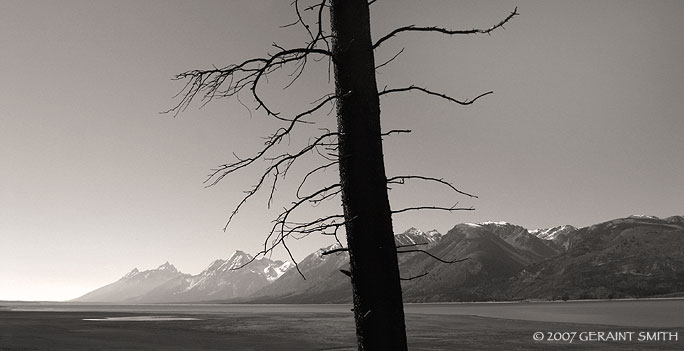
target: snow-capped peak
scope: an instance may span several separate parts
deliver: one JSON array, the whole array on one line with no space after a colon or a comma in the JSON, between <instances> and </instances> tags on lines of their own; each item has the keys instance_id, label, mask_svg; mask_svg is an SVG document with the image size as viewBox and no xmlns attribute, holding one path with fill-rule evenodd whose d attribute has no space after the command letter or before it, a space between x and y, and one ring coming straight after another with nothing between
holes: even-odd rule
<instances>
[{"instance_id":1,"label":"snow-capped peak","mask_svg":"<svg viewBox=\"0 0 684 351\"><path fill-rule=\"evenodd\" d=\"M229 263L228 269L232 270L240 268L248 264L249 262L254 260L254 257L240 250L236 250L226 262Z\"/></svg>"},{"instance_id":2,"label":"snow-capped peak","mask_svg":"<svg viewBox=\"0 0 684 351\"><path fill-rule=\"evenodd\" d=\"M315 252L315 257L317 257L319 259L324 259L324 257L323 253L333 250L340 249L343 247L338 243L334 243L336 244L333 244L323 248L321 248Z\"/></svg>"},{"instance_id":3,"label":"snow-capped peak","mask_svg":"<svg viewBox=\"0 0 684 351\"><path fill-rule=\"evenodd\" d=\"M578 229L571 225L563 225L559 226L550 228L541 228L530 231L530 234L535 236L541 239L548 240L553 240L559 236L559 235L563 235Z\"/></svg>"},{"instance_id":4,"label":"snow-capped peak","mask_svg":"<svg viewBox=\"0 0 684 351\"><path fill-rule=\"evenodd\" d=\"M434 229L424 233L424 235L432 240L437 240L441 239L442 236L443 235L436 230Z\"/></svg>"},{"instance_id":5,"label":"snow-capped peak","mask_svg":"<svg viewBox=\"0 0 684 351\"><path fill-rule=\"evenodd\" d=\"M627 218L638 219L652 219L656 220L660 219L658 217L649 215L640 214L638 215L631 215Z\"/></svg>"},{"instance_id":6,"label":"snow-capped peak","mask_svg":"<svg viewBox=\"0 0 684 351\"><path fill-rule=\"evenodd\" d=\"M434 229L427 232L425 232L421 230L414 227L410 228L404 232L397 235L405 235L409 237L423 237L430 241L434 241L438 240L443 236L438 231Z\"/></svg>"},{"instance_id":7,"label":"snow-capped peak","mask_svg":"<svg viewBox=\"0 0 684 351\"><path fill-rule=\"evenodd\" d=\"M503 221L486 221L484 222L480 222L477 224L482 225L492 225L503 226L510 225L510 223Z\"/></svg>"},{"instance_id":8,"label":"snow-capped peak","mask_svg":"<svg viewBox=\"0 0 684 351\"><path fill-rule=\"evenodd\" d=\"M405 231L405 234L414 235L424 235L424 232L414 227L412 227Z\"/></svg>"},{"instance_id":9,"label":"snow-capped peak","mask_svg":"<svg viewBox=\"0 0 684 351\"><path fill-rule=\"evenodd\" d=\"M178 271L175 267L167 261L168 262L166 262L158 267L157 270L161 271L178 272Z\"/></svg>"},{"instance_id":10,"label":"snow-capped peak","mask_svg":"<svg viewBox=\"0 0 684 351\"><path fill-rule=\"evenodd\" d=\"M239 258L244 257L250 260L253 258L252 256L240 250L235 250L228 260L233 260Z\"/></svg>"},{"instance_id":11,"label":"snow-capped peak","mask_svg":"<svg viewBox=\"0 0 684 351\"><path fill-rule=\"evenodd\" d=\"M414 227L412 227L402 233L395 235L395 243L398 245L410 245L433 244L439 242L443 236L437 231L433 230L426 232L423 231Z\"/></svg>"},{"instance_id":12,"label":"snow-capped peak","mask_svg":"<svg viewBox=\"0 0 684 351\"><path fill-rule=\"evenodd\" d=\"M139 273L139 270L136 268L134 268L134 269L127 273L123 278L129 278Z\"/></svg>"},{"instance_id":13,"label":"snow-capped peak","mask_svg":"<svg viewBox=\"0 0 684 351\"><path fill-rule=\"evenodd\" d=\"M550 241L560 245L567 250L568 250L571 244L571 239L572 233L578 230L577 228L571 225L564 225L555 227L542 229L536 229L529 232L532 235L544 240Z\"/></svg>"}]
</instances>

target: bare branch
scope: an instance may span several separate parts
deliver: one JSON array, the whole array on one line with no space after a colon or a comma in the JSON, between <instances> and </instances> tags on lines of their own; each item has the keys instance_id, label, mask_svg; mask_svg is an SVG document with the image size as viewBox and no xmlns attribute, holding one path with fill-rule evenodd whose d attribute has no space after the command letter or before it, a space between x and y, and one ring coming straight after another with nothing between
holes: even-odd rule
<instances>
[{"instance_id":1,"label":"bare branch","mask_svg":"<svg viewBox=\"0 0 684 351\"><path fill-rule=\"evenodd\" d=\"M240 100L239 93L249 90L256 103L255 110L263 109L267 115L289 123L265 138L264 146L250 157L239 157L235 155L236 161L223 164L213 169L205 181L205 187L215 186L225 177L246 167L252 166L258 161L271 162L263 170L254 185L247 190L231 213L224 227L224 231L245 203L256 194L272 176L273 183L268 185L269 191L267 207L271 207L279 180L284 178L295 162L305 154L313 151L330 160L328 164L316 168L305 175L297 189L298 201L283 210L277 218L270 234L264 242L264 249L255 255L255 259L270 252L278 245L282 245L293 258L284 240L291 235L300 235L305 236L312 232L319 231L327 235L334 235L338 243L337 232L344 222L341 215L334 215L303 223L296 223L289 220L289 215L304 203L316 205L339 194L337 186L325 188L305 196L301 194L302 188L313 173L323 170L337 163L333 154L336 150L337 134L329 131L310 140L308 144L294 153L282 152L274 156L277 148L284 140L288 142L296 125L303 123L314 123L304 119L308 116L314 114L329 103L334 103L338 96L334 95L326 95L312 103L316 106L287 119L271 108L262 98L259 89L261 83L268 83L269 75L283 68L294 67L289 80L283 89L287 89L301 77L310 58L317 62L327 58L329 75L333 61L330 42L331 36L325 32L323 23L327 0L316 0L316 4L307 7L302 11L298 0L294 0L291 4L296 15L295 21L282 27L300 26L306 31L309 39L305 45L297 48L287 48L273 42L274 52L261 57L252 58L220 68L215 66L205 70L191 70L175 75L174 80L184 80L184 87L173 97L179 99L176 105L162 113L173 113L174 116L188 108L193 101L200 103L200 108L215 98L236 97L239 103L249 111L251 117L252 110ZM315 10L315 26L308 24L305 11ZM270 246L268 242L273 238Z\"/></svg>"},{"instance_id":2,"label":"bare branch","mask_svg":"<svg viewBox=\"0 0 684 351\"><path fill-rule=\"evenodd\" d=\"M387 179L387 184L404 184L404 181L410 179L415 179L434 182L444 185L448 187L455 192L472 198L478 198L478 196L467 193L458 189L452 184L440 178L429 177L417 175L402 175L398 176L395 176Z\"/></svg>"},{"instance_id":3,"label":"bare branch","mask_svg":"<svg viewBox=\"0 0 684 351\"><path fill-rule=\"evenodd\" d=\"M286 243L283 239L281 243L287 252L289 257L290 257L291 261L295 263L295 267L297 270L300 276L305 280L306 280L306 278L300 268L293 256L290 249L289 248Z\"/></svg>"},{"instance_id":4,"label":"bare branch","mask_svg":"<svg viewBox=\"0 0 684 351\"><path fill-rule=\"evenodd\" d=\"M264 64L262 68L258 70L251 85L252 94L257 101L260 107L263 107L268 114L277 118L279 114L272 111L268 108L257 93L256 89L261 77L268 73L270 69L276 65L279 67L288 62L303 60L307 58L309 54L313 54L315 53L332 57L332 53L328 50L312 48L299 48L297 49L293 49L281 51L274 55L264 62Z\"/></svg>"},{"instance_id":5,"label":"bare branch","mask_svg":"<svg viewBox=\"0 0 684 351\"><path fill-rule=\"evenodd\" d=\"M283 246L301 276L305 278L287 244L287 239L301 239L313 233L333 236L341 247L323 252L322 255L345 252L349 249L343 247L338 237L338 231L345 231L345 225L356 218L347 218L342 214L325 215L315 219L302 221L297 217L305 205L316 206L341 194L341 185L337 183L321 187L311 192L303 191L312 183L311 178L339 164L339 133L325 130L294 151L277 150L290 140L297 125L316 123L307 117L316 113L330 102L332 111L340 100L352 91L339 95L325 95L320 99L313 102L310 109L295 115L284 116L269 105L270 101L262 99L261 87L267 83L274 72L285 69L289 75L282 89L288 89L302 76L310 60L317 62L327 59L329 80L333 61L331 42L333 36L324 30L324 11L331 6L324 0L313 0L314 5L306 7L300 5L299 0L293 0L291 4L297 19L283 27L297 27L306 31L306 42L298 48L288 48L273 42L272 53L226 66L202 70L190 70L176 75L174 79L186 83L174 98L178 99L177 105L162 113L171 113L175 116L189 107L193 102L203 106L216 98L235 97L248 111L262 109L267 115L286 123L265 138L264 145L249 157L239 157L235 155L236 160L220 165L213 169L205 181L206 187L211 187L222 181L224 177L259 162L266 162L255 184L246 191L226 222L225 230L245 203L265 186L268 195L267 208L272 206L277 187L283 180L293 165L310 153L322 164L313 166L301 179L295 193L296 200L284 206L272 223L261 250L243 265L233 269L239 269L270 253L279 245ZM402 32L433 32L445 34L488 34L504 25L517 14L517 7L509 16L490 28L460 31L437 27L419 27L412 25L395 29L372 44L373 49ZM414 90L462 105L469 105L492 92L483 93L470 100L459 100L442 93L411 85L407 87L384 89L378 96ZM462 191L443 179L414 175L387 178L387 184L403 184L407 180L419 180L433 182L449 187L452 191L474 198L478 197ZM394 214L415 210L442 210L446 211L469 210L474 208L458 208L457 204L451 207L431 206L408 207L390 212ZM424 250L410 248L428 243L397 245L397 253L422 252L442 262L449 263L459 262L464 260L447 261L438 258ZM248 108L240 99L240 92L249 91L254 99ZM376 66L376 70L388 65L404 52L403 47L388 60ZM380 134L384 136L412 132L407 129L394 129ZM426 276L427 272L401 280L411 280ZM373 4L377 0L368 0L368 5ZM349 271L341 270L344 274L351 275ZM326 161L321 161L316 154Z\"/></svg>"},{"instance_id":6,"label":"bare branch","mask_svg":"<svg viewBox=\"0 0 684 351\"><path fill-rule=\"evenodd\" d=\"M504 25L514 17L519 14L516 7L509 15L498 23L486 29L455 30L452 30L435 26L431 27L419 27L412 25L398 28L381 38L373 45L373 49L377 48L385 41L402 32L412 31L419 32L434 32L451 35L460 34L468 35L469 34L489 34L493 31L499 28L503 28Z\"/></svg>"},{"instance_id":7,"label":"bare branch","mask_svg":"<svg viewBox=\"0 0 684 351\"><path fill-rule=\"evenodd\" d=\"M375 67L376 70L390 63L394 60L401 54L402 54L405 49L406 48L402 48L400 51L391 58L383 63Z\"/></svg>"},{"instance_id":8,"label":"bare branch","mask_svg":"<svg viewBox=\"0 0 684 351\"><path fill-rule=\"evenodd\" d=\"M311 41L307 44L306 48L315 48L319 42L323 42L328 52L332 51L328 40L330 36L325 34L323 27L323 11L326 7L326 0L322 0L320 3L306 7L304 11L314 10L314 9L318 8L317 20L316 21L317 30L315 36L311 29L312 26L306 23L300 10L298 0L294 0L291 5L295 8L295 12L297 16L297 20L292 25L300 24L306 30ZM299 73L293 75L295 76L288 86L294 83L303 72L309 58L305 58L301 61L301 65L298 67ZM330 77L331 56L328 56L328 65L329 75Z\"/></svg>"},{"instance_id":9,"label":"bare branch","mask_svg":"<svg viewBox=\"0 0 684 351\"><path fill-rule=\"evenodd\" d=\"M294 154L282 154L276 157L277 161L263 172L257 183L253 186L252 190L248 191L233 211L229 217L224 227L224 231L232 221L234 217L245 203L259 190L269 175L273 173L275 178L274 182L277 182L277 175L281 173L279 170L279 165L288 168L299 158L306 153L314 149L315 146L326 138L339 134L337 133L327 133L320 136L303 148ZM227 165L214 171L210 178L216 177L211 186L217 183L227 175L239 168L230 168L232 165ZM234 164L242 164L238 167L245 167L242 159ZM224 173L217 175L217 174L222 171ZM265 149L262 149L262 156ZM275 188L275 183L272 187ZM254 161L254 158L250 163Z\"/></svg>"},{"instance_id":10,"label":"bare branch","mask_svg":"<svg viewBox=\"0 0 684 351\"><path fill-rule=\"evenodd\" d=\"M181 98L178 104L163 113L174 113L174 116L185 110L196 97L201 96L201 100L206 104L216 97L228 97L234 95L248 86L258 104L257 108L264 108L268 115L281 119L278 114L267 107L257 92L257 87L262 78L291 62L306 60L310 55L315 54L332 57L330 50L311 47L284 50L280 47L279 52L268 57L248 59L239 64L230 65L224 68L216 68L209 70L192 70L176 75L175 80L187 80L186 84L178 94Z\"/></svg>"},{"instance_id":11,"label":"bare branch","mask_svg":"<svg viewBox=\"0 0 684 351\"><path fill-rule=\"evenodd\" d=\"M341 252L347 252L350 250L347 248L336 248L338 249L334 249L322 252L321 255L328 255Z\"/></svg>"},{"instance_id":12,"label":"bare branch","mask_svg":"<svg viewBox=\"0 0 684 351\"><path fill-rule=\"evenodd\" d=\"M332 185L322 188L306 196L293 203L282 211L274 221L273 225L264 242L264 251L268 251L284 241L288 237L294 234L301 234L305 236L315 232L322 232L328 229L345 225L342 223L336 223L335 220L339 218L344 218L344 215L333 215L302 223L296 223L289 221L289 216L303 204L314 199L319 196L324 196L319 201L329 198L325 194L334 189L338 189L334 192L339 193L340 184L332 184ZM268 243L275 235L275 238L269 250Z\"/></svg>"},{"instance_id":13,"label":"bare branch","mask_svg":"<svg viewBox=\"0 0 684 351\"><path fill-rule=\"evenodd\" d=\"M332 95L324 99L316 106L295 116L290 122L287 128L281 128L267 139L265 146L252 157L242 159L236 156L238 161L233 163L221 165L211 173L205 181L205 183L209 183L207 187L213 186L226 176L232 173L248 166L260 159L271 149L280 143L284 138L290 134L300 119L317 111L327 103L337 98L336 96Z\"/></svg>"},{"instance_id":14,"label":"bare branch","mask_svg":"<svg viewBox=\"0 0 684 351\"><path fill-rule=\"evenodd\" d=\"M315 41L314 36L310 29L310 27L304 20L299 9L299 7L298 0L294 0L292 4L295 9L295 12L298 18L298 20L294 23L296 24L298 23L302 25L302 26L308 33L312 41Z\"/></svg>"},{"instance_id":15,"label":"bare branch","mask_svg":"<svg viewBox=\"0 0 684 351\"><path fill-rule=\"evenodd\" d=\"M407 253L422 253L427 255L434 259L443 263L451 264L465 261L470 259L470 257L462 258L464 259L445 260L434 255L425 250L417 249L412 249L408 250L404 250L398 251L396 252L400 254Z\"/></svg>"},{"instance_id":16,"label":"bare branch","mask_svg":"<svg viewBox=\"0 0 684 351\"><path fill-rule=\"evenodd\" d=\"M386 89L378 93L379 97L380 96L392 93L409 91L414 90L420 91L429 95L436 96L446 100L452 102L462 105L470 105L479 99L490 94L493 94L493 91L486 92L481 94L477 96L471 100L458 100L445 94L432 91L425 88L411 85L412 86L400 88Z\"/></svg>"},{"instance_id":17,"label":"bare branch","mask_svg":"<svg viewBox=\"0 0 684 351\"><path fill-rule=\"evenodd\" d=\"M400 280L403 281L408 281L420 278L425 276L429 274L429 272L426 272L419 275L406 278L400 277Z\"/></svg>"},{"instance_id":18,"label":"bare branch","mask_svg":"<svg viewBox=\"0 0 684 351\"><path fill-rule=\"evenodd\" d=\"M413 244L397 245L396 248L399 249L399 248L412 247L424 245L428 245L430 243L415 243Z\"/></svg>"},{"instance_id":19,"label":"bare branch","mask_svg":"<svg viewBox=\"0 0 684 351\"><path fill-rule=\"evenodd\" d=\"M336 222L337 219L342 219L344 215L331 215L307 222L290 222L280 218L276 220L271 233L269 234L269 238L276 234L276 238L272 243L276 243L280 240L290 236L301 235L295 239L300 239L314 233L320 233L326 235L336 235L337 231L347 223L343 221ZM333 229L333 233L326 233L328 229ZM289 216L291 212L286 215ZM275 244L271 247L275 247Z\"/></svg>"},{"instance_id":20,"label":"bare branch","mask_svg":"<svg viewBox=\"0 0 684 351\"><path fill-rule=\"evenodd\" d=\"M431 206L423 206L409 207L397 210L390 211L392 212L390 213L395 214L409 211L418 210L439 210L451 212L456 211L472 211L475 209L472 207L464 208L460 207L456 207L456 205L455 205L451 207Z\"/></svg>"},{"instance_id":21,"label":"bare branch","mask_svg":"<svg viewBox=\"0 0 684 351\"><path fill-rule=\"evenodd\" d=\"M381 133L381 136L388 136L394 133L398 134L405 133L411 133L412 131L408 129L396 129Z\"/></svg>"},{"instance_id":22,"label":"bare branch","mask_svg":"<svg viewBox=\"0 0 684 351\"><path fill-rule=\"evenodd\" d=\"M310 171L305 175L297 188L296 193L297 198L300 199L302 198L300 194L300 192L302 188L307 181L310 176L318 172L334 165L338 164L338 161L334 161L329 163L328 163L315 168Z\"/></svg>"},{"instance_id":23,"label":"bare branch","mask_svg":"<svg viewBox=\"0 0 684 351\"><path fill-rule=\"evenodd\" d=\"M273 181L267 204L267 208L269 208L270 209L272 202L278 179L278 175L281 173L279 171L276 167L276 171L274 175L274 181Z\"/></svg>"}]
</instances>

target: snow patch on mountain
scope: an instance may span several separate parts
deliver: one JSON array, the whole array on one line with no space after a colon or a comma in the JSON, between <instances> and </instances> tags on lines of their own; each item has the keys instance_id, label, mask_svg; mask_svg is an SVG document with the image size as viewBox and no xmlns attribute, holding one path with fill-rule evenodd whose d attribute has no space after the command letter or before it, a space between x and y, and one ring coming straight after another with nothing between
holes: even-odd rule
<instances>
[{"instance_id":1,"label":"snow patch on mountain","mask_svg":"<svg viewBox=\"0 0 684 351\"><path fill-rule=\"evenodd\" d=\"M659 218L655 216L640 214L636 214L638 215L631 215L627 218L640 219L649 219L658 220Z\"/></svg>"},{"instance_id":2,"label":"snow patch on mountain","mask_svg":"<svg viewBox=\"0 0 684 351\"><path fill-rule=\"evenodd\" d=\"M471 227L478 228L476 227L481 227L481 225L480 224L472 223L462 223L465 225Z\"/></svg>"},{"instance_id":3,"label":"snow patch on mountain","mask_svg":"<svg viewBox=\"0 0 684 351\"><path fill-rule=\"evenodd\" d=\"M530 234L534 235L541 239L548 240L552 240L556 239L561 235L567 234L578 229L571 225L563 225L559 226L550 228L540 228L530 231Z\"/></svg>"},{"instance_id":4,"label":"snow patch on mountain","mask_svg":"<svg viewBox=\"0 0 684 351\"><path fill-rule=\"evenodd\" d=\"M482 225L492 225L503 226L510 225L510 223L503 221L486 221L484 222L480 222L477 224Z\"/></svg>"},{"instance_id":5,"label":"snow patch on mountain","mask_svg":"<svg viewBox=\"0 0 684 351\"><path fill-rule=\"evenodd\" d=\"M530 234L535 236L543 240L551 241L551 242L567 251L571 244L571 239L572 233L576 232L578 229L571 225L563 225L550 228L541 228L530 231Z\"/></svg>"},{"instance_id":6,"label":"snow patch on mountain","mask_svg":"<svg viewBox=\"0 0 684 351\"><path fill-rule=\"evenodd\" d=\"M279 278L290 269L295 266L293 262L288 261L284 262L280 261L276 261L264 268L264 274L266 274L266 277L269 282L273 282Z\"/></svg>"},{"instance_id":7,"label":"snow patch on mountain","mask_svg":"<svg viewBox=\"0 0 684 351\"><path fill-rule=\"evenodd\" d=\"M678 266L669 257L680 257L680 251L669 251L668 261L652 261L662 251L681 247L681 232L684 227L684 216L673 216L658 220L656 216L634 215L579 229L569 225L531 230L503 221L458 224L445 236L434 230L425 232L415 227L395 236L396 245L421 245L420 249L430 249L441 257L471 257L472 261L459 265L439 265L435 272L443 274L436 279L405 283L408 297L421 301L425 298L447 299L458 298L461 285L445 287L429 283L452 282L458 273L465 277L487 269L486 265L496 264L491 272L502 272L518 264L528 265L552 258L557 261L546 264L533 274L523 270L515 282L529 296L538 296L536 286L546 284L549 296L556 296L555 288L564 287L562 272L576 266L574 262L575 255L563 255L563 248L571 253L578 247L582 250L594 250L594 242L601 243L603 252L592 252L593 258L588 264L606 269L606 257L641 257L636 261L627 259L604 277L613 279L614 274L647 277L653 272L661 274L677 272ZM295 272L286 273L296 266L293 262L273 261L266 257L254 257L242 251L236 251L227 259L217 259L198 275L181 274L171 263L166 262L154 269L140 271L135 268L115 282L87 294L76 300L87 302L114 302L137 303L221 301L237 297L244 298L263 290L262 296L286 296L293 301L306 301L307 294L317 294L322 302L344 302L349 295L348 279L340 279L340 270L349 270L348 253L343 251L328 256L322 253L343 247L337 243L313 252L298 264L307 279L305 281ZM427 271L435 265L434 260L421 254L400 255L400 263L408 275ZM467 299L476 289L466 286L462 292ZM652 238L665 240L665 244L658 246L659 241ZM650 251L643 253L642 247L650 247ZM615 252L631 254L619 256Z\"/></svg>"},{"instance_id":8,"label":"snow patch on mountain","mask_svg":"<svg viewBox=\"0 0 684 351\"><path fill-rule=\"evenodd\" d=\"M434 229L427 232L421 230L413 227L410 228L402 233L395 235L395 243L398 245L426 245L431 246L436 244L442 239L443 235Z\"/></svg>"}]
</instances>

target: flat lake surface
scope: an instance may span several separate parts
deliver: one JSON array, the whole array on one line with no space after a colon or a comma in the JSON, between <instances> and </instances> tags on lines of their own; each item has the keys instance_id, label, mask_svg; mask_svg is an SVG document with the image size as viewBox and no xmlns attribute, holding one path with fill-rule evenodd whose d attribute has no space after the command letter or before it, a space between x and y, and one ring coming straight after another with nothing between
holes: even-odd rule
<instances>
[{"instance_id":1,"label":"flat lake surface","mask_svg":"<svg viewBox=\"0 0 684 351\"><path fill-rule=\"evenodd\" d=\"M439 303L405 304L405 313L410 314L435 315L465 315L494 318L536 321L642 327L684 327L684 298L669 299L607 300L594 300L545 302L459 303ZM253 313L257 314L270 313L349 313L352 305L336 304L308 304L304 305L286 304L159 304L113 305L56 303L0 303L1 308L17 311L70 312L111 312L154 313L209 314Z\"/></svg>"},{"instance_id":2,"label":"flat lake surface","mask_svg":"<svg viewBox=\"0 0 684 351\"><path fill-rule=\"evenodd\" d=\"M238 305L216 304L177 304L110 305L55 303L22 303L0 302L0 351L19 350L313 350L356 350L353 316L349 305ZM410 350L515 350L557 350L684 350L684 299L642 299L636 300L543 302L409 304L405 308ZM632 340L579 340L579 333L632 333ZM576 333L574 342L547 339L552 333ZM641 341L637 340L639 333L652 333L663 332L668 337ZM545 340L535 341L532 335L542 331Z\"/></svg>"}]
</instances>

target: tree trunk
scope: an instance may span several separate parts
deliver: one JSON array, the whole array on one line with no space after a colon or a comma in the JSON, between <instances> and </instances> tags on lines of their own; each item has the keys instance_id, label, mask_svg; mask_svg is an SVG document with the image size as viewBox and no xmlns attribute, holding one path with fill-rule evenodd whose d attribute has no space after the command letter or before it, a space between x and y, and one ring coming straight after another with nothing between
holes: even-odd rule
<instances>
[{"instance_id":1,"label":"tree trunk","mask_svg":"<svg viewBox=\"0 0 684 351\"><path fill-rule=\"evenodd\" d=\"M370 33L370 21L367 0L331 0L331 21L333 37L333 58L336 84L340 163L339 167L348 246L350 259L356 329L359 350L407 350L403 305L396 250L392 225L391 212L387 192L381 137L379 99L375 75L374 58Z\"/></svg>"}]
</instances>

